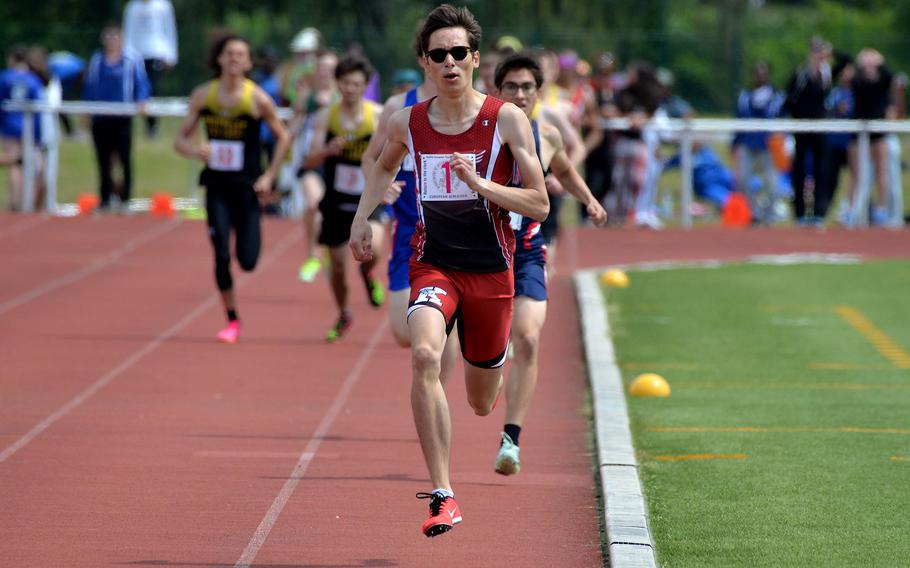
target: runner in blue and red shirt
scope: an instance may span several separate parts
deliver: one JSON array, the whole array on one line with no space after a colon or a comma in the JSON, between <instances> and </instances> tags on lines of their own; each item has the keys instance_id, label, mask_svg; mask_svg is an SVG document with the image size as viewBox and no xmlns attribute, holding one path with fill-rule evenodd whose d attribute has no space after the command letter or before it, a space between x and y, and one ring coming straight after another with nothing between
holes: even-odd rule
<instances>
[{"instance_id":1,"label":"runner in blue and red shirt","mask_svg":"<svg viewBox=\"0 0 910 568\"><path fill-rule=\"evenodd\" d=\"M411 290L408 314L413 370L411 401L416 427L434 491L417 495L430 500L430 514L421 529L426 536L435 536L449 530L462 519L449 479L450 421L445 393L439 380L440 362L447 335L457 323L465 366L466 397L477 415L490 414L503 384L501 369L508 347L514 287L512 268L515 240L509 221L510 210L542 221L549 209L542 169L535 153L531 126L519 108L472 89L472 73L479 65L480 27L468 9L442 5L429 14L419 35L429 80L436 85L438 96L395 113L389 123L388 141L370 175L352 226L350 242L355 258L364 262L372 257L369 214L381 201L407 153L415 162L419 217L412 243L414 251L410 263ZM507 187L516 165L526 187Z\"/></svg>"},{"instance_id":2,"label":"runner in blue and red shirt","mask_svg":"<svg viewBox=\"0 0 910 568\"><path fill-rule=\"evenodd\" d=\"M514 475L520 471L519 450L519 436L532 400L538 377L538 357L541 331L546 318L547 296L547 247L539 220L512 213L512 226L516 233L516 251L514 257L515 296L511 335L514 347L514 355L506 390L506 405L505 420L500 446L493 469L503 475ZM557 127L542 118L535 118L539 90L543 84L543 74L537 60L524 54L515 54L502 61L496 69L494 80L498 94L503 100L514 104L530 118L537 152L544 169L552 174L566 191L584 205L588 217L597 225L605 224L607 216L605 211L574 167L566 151L562 135Z\"/></svg>"}]
</instances>

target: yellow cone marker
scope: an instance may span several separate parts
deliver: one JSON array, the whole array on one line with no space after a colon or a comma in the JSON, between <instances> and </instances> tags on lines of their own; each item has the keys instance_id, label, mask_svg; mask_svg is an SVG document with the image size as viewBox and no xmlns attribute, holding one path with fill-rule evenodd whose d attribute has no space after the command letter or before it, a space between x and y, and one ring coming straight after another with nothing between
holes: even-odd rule
<instances>
[{"instance_id":1,"label":"yellow cone marker","mask_svg":"<svg viewBox=\"0 0 910 568\"><path fill-rule=\"evenodd\" d=\"M623 270L617 269L609 269L600 274L600 280L602 284L616 288L625 288L629 286L629 277Z\"/></svg>"},{"instance_id":2,"label":"yellow cone marker","mask_svg":"<svg viewBox=\"0 0 910 568\"><path fill-rule=\"evenodd\" d=\"M671 390L667 381L660 375L653 373L646 373L640 375L633 380L629 388L629 393L634 396L651 397L667 397L671 395Z\"/></svg>"}]
</instances>

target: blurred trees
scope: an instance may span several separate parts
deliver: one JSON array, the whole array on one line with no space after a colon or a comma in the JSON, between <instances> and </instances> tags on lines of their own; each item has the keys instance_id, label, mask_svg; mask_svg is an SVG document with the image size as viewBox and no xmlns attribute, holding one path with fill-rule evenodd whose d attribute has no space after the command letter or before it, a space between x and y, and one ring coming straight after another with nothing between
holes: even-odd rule
<instances>
[{"instance_id":1,"label":"blurred trees","mask_svg":"<svg viewBox=\"0 0 910 568\"><path fill-rule=\"evenodd\" d=\"M769 60L779 86L805 57L810 36L820 34L845 51L853 54L866 45L878 48L897 71L910 69L910 39L902 31L910 28L910 1L876 0L599 0L469 0L462 2L472 8L483 27L486 41L508 33L529 44L573 49L586 59L608 49L624 64L634 59L647 59L676 73L676 92L689 99L702 113L727 114L732 111L736 92L749 77L748 68L757 59ZM438 3L419 0L229 0L173 0L180 34L180 63L163 85L164 94L184 95L192 85L208 77L205 61L209 29L226 26L248 36L255 47L272 46L284 53L291 37L304 25L320 28L330 45L341 49L353 42L360 43L385 78L401 66L415 67L409 45L418 20ZM105 22L120 20L125 0L41 0L34 2L0 2L0 48L18 42L43 44L52 50L66 49L87 57L97 45L97 34Z\"/></svg>"}]
</instances>

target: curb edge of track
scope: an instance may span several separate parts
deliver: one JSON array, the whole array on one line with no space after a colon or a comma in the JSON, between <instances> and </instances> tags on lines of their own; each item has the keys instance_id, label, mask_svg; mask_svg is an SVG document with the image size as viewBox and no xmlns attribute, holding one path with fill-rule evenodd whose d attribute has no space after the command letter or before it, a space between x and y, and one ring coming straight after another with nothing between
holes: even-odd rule
<instances>
[{"instance_id":1,"label":"curb edge of track","mask_svg":"<svg viewBox=\"0 0 910 568\"><path fill-rule=\"evenodd\" d=\"M611 568L657 568L654 542L649 528L647 508L638 472L638 466L632 441L627 408L620 370L616 364L609 323L602 294L597 281L597 270L583 270L575 273L574 280L585 351L585 360L591 389L603 503L604 519Z\"/></svg>"}]
</instances>

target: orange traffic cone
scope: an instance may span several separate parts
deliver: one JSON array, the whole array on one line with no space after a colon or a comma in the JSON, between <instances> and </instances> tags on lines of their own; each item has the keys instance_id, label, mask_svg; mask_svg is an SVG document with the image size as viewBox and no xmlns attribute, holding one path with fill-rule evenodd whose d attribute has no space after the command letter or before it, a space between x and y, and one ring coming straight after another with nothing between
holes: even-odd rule
<instances>
[{"instance_id":1,"label":"orange traffic cone","mask_svg":"<svg viewBox=\"0 0 910 568\"><path fill-rule=\"evenodd\" d=\"M751 211L746 197L741 193L731 193L721 213L722 223L724 227L746 227L750 225L751 221Z\"/></svg>"},{"instance_id":2,"label":"orange traffic cone","mask_svg":"<svg viewBox=\"0 0 910 568\"><path fill-rule=\"evenodd\" d=\"M168 193L164 192L160 192L153 195L152 198L150 211L153 216L168 217L173 217L175 211L174 209L172 196Z\"/></svg>"},{"instance_id":3,"label":"orange traffic cone","mask_svg":"<svg viewBox=\"0 0 910 568\"><path fill-rule=\"evenodd\" d=\"M98 206L100 201L98 196L94 194L84 193L78 194L77 203L80 215L90 215Z\"/></svg>"}]
</instances>

